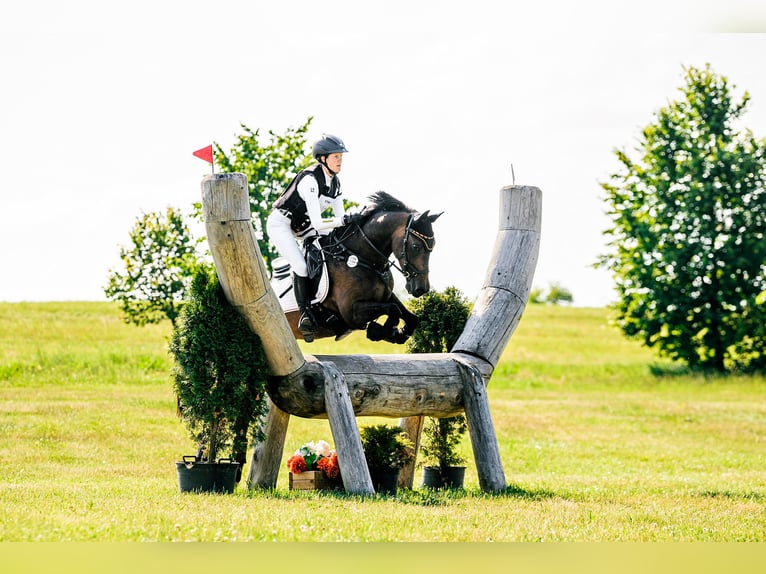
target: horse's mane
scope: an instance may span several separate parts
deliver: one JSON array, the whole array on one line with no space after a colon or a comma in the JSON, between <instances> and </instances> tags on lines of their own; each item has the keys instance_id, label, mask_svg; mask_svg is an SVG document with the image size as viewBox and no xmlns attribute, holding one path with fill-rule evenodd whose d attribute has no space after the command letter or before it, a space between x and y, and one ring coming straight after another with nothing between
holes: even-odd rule
<instances>
[{"instance_id":1,"label":"horse's mane","mask_svg":"<svg viewBox=\"0 0 766 574\"><path fill-rule=\"evenodd\" d=\"M378 191L369 196L370 203L363 211L372 213L381 211L390 212L410 212L414 211L402 202L386 192L382 191Z\"/></svg>"}]
</instances>

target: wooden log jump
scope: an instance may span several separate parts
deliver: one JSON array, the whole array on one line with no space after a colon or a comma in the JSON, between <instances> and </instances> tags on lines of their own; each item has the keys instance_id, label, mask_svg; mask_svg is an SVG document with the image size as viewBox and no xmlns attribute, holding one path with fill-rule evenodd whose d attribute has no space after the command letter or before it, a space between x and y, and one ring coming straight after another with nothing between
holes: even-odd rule
<instances>
[{"instance_id":1,"label":"wooden log jump","mask_svg":"<svg viewBox=\"0 0 766 574\"><path fill-rule=\"evenodd\" d=\"M507 186L500 191L500 222L493 254L483 285L464 330L451 352L442 354L332 355L304 356L293 335L270 283L250 219L246 177L242 174L210 174L202 180L202 197L208 240L221 284L230 302L238 308L262 342L270 371L269 389L270 409L265 425L266 440L255 448L247 484L253 487L275 488L290 414L310 418L328 418L336 446L345 490L369 495L374 492L359 438L355 416L414 417L448 417L465 411L480 484L483 491L500 491L506 486L486 390L491 374L522 316L531 287L539 246L542 194L537 187Z\"/></svg>"}]
</instances>

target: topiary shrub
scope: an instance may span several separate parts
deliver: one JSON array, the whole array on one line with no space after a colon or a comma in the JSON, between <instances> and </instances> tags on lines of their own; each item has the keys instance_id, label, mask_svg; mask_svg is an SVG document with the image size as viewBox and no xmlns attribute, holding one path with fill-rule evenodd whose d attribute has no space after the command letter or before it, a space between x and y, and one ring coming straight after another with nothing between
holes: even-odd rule
<instances>
[{"instance_id":1,"label":"topiary shrub","mask_svg":"<svg viewBox=\"0 0 766 574\"><path fill-rule=\"evenodd\" d=\"M208 266L199 266L193 273L189 299L184 306L178 325L174 330L168 348L175 361L174 388L177 396L179 413L194 440L205 447L208 461L213 462L227 453L242 467L246 460L248 441L262 439L257 422L267 411L266 388L268 370L260 339L253 333L240 313L227 300L214 270Z\"/></svg>"},{"instance_id":2,"label":"topiary shrub","mask_svg":"<svg viewBox=\"0 0 766 574\"><path fill-rule=\"evenodd\" d=\"M412 336L407 342L407 350L411 353L436 353L449 352L462 333L470 312L470 308L466 299L455 286L446 287L445 292L431 291L419 298L410 301L408 305L410 309L420 320L419 324Z\"/></svg>"},{"instance_id":3,"label":"topiary shrub","mask_svg":"<svg viewBox=\"0 0 766 574\"><path fill-rule=\"evenodd\" d=\"M450 351L462 333L470 313L470 308L466 299L456 287L447 287L443 293L432 291L410 303L410 310L420 318L420 323L407 344L408 351L412 353L441 353ZM439 418L428 417L424 425L421 452L423 459L419 464L438 467L443 471L448 467L458 465L465 461L457 449L467 428L465 416L461 414L455 417Z\"/></svg>"}]
</instances>

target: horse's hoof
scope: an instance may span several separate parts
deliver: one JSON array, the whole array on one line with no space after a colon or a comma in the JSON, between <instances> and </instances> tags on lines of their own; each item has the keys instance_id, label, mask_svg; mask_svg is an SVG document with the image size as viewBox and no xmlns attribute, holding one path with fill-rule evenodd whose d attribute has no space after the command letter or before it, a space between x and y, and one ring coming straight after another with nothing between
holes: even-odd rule
<instances>
[{"instance_id":1,"label":"horse's hoof","mask_svg":"<svg viewBox=\"0 0 766 574\"><path fill-rule=\"evenodd\" d=\"M411 336L404 332L400 331L399 331L395 333L392 343L397 344L401 344L405 343L409 338Z\"/></svg>"},{"instance_id":2,"label":"horse's hoof","mask_svg":"<svg viewBox=\"0 0 766 574\"><path fill-rule=\"evenodd\" d=\"M314 341L314 333L306 332L307 333L302 333L303 340L307 343L310 343Z\"/></svg>"},{"instance_id":3,"label":"horse's hoof","mask_svg":"<svg viewBox=\"0 0 766 574\"><path fill-rule=\"evenodd\" d=\"M385 339L387 332L385 328L376 322L372 322L368 324L366 332L367 338L372 341L380 341Z\"/></svg>"}]
</instances>

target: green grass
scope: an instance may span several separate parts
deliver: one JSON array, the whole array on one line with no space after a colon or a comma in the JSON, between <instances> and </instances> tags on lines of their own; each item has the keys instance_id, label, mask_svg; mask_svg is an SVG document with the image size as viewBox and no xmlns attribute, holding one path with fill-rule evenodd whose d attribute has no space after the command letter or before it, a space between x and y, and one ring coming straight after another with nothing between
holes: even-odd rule
<instances>
[{"instance_id":1,"label":"green grass","mask_svg":"<svg viewBox=\"0 0 766 574\"><path fill-rule=\"evenodd\" d=\"M462 447L469 460L465 492L437 493L417 488L390 498L362 498L340 494L289 492L284 466L275 492L248 492L241 484L233 495L179 494L174 462L195 449L176 414L166 343L170 325L137 328L123 324L116 306L108 303L0 303L0 506L0 541L213 541L218 540L359 541L766 541L766 379L762 377L699 377L657 359L652 352L622 338L609 324L606 310L532 306L528 308L491 381L489 395L508 488L501 496L481 493L467 437ZM302 347L311 354L404 352L403 348L366 341L357 333L342 342L320 341ZM327 421L291 418L284 457L306 440L332 439ZM361 426L386 419L358 419Z\"/></svg>"}]
</instances>

